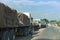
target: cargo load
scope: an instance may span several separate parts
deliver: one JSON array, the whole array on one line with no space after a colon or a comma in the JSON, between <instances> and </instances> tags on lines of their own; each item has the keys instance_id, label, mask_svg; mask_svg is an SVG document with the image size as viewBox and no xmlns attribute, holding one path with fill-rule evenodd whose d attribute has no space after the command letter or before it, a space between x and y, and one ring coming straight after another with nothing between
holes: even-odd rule
<instances>
[{"instance_id":1,"label":"cargo load","mask_svg":"<svg viewBox=\"0 0 60 40\"><path fill-rule=\"evenodd\" d=\"M20 27L25 26L30 26L30 18L24 14L20 12L18 14L19 26L22 26Z\"/></svg>"},{"instance_id":2,"label":"cargo load","mask_svg":"<svg viewBox=\"0 0 60 40\"><path fill-rule=\"evenodd\" d=\"M35 19L33 22L33 26L35 31L40 29L40 25L39 27L40 21Z\"/></svg>"},{"instance_id":3,"label":"cargo load","mask_svg":"<svg viewBox=\"0 0 60 40\"><path fill-rule=\"evenodd\" d=\"M5 5L1 3L0 4L0 28L11 27L18 27L19 22L17 16L17 11L13 9L12 9Z\"/></svg>"},{"instance_id":4,"label":"cargo load","mask_svg":"<svg viewBox=\"0 0 60 40\"><path fill-rule=\"evenodd\" d=\"M39 21L38 20L34 20L33 23L33 25L39 25Z\"/></svg>"}]
</instances>

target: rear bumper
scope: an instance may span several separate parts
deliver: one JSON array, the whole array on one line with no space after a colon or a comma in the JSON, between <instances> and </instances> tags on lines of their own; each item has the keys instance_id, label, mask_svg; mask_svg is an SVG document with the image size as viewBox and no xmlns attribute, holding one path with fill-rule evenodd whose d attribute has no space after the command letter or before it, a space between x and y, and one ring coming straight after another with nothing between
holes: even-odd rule
<instances>
[{"instance_id":1,"label":"rear bumper","mask_svg":"<svg viewBox=\"0 0 60 40\"><path fill-rule=\"evenodd\" d=\"M41 28L46 28L46 25L41 25Z\"/></svg>"}]
</instances>

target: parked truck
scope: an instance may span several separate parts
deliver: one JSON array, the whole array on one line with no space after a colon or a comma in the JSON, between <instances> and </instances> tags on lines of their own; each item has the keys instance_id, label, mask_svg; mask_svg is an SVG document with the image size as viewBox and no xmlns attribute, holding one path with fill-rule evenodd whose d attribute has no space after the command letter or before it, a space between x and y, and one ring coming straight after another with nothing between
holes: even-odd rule
<instances>
[{"instance_id":1,"label":"parked truck","mask_svg":"<svg viewBox=\"0 0 60 40\"><path fill-rule=\"evenodd\" d=\"M47 23L43 20L41 18L40 22L41 24L41 28L46 28L47 27Z\"/></svg>"},{"instance_id":2,"label":"parked truck","mask_svg":"<svg viewBox=\"0 0 60 40\"><path fill-rule=\"evenodd\" d=\"M40 27L40 20L39 19L35 19L34 18L33 23L34 30L38 30Z\"/></svg>"},{"instance_id":3,"label":"parked truck","mask_svg":"<svg viewBox=\"0 0 60 40\"><path fill-rule=\"evenodd\" d=\"M17 16L17 11L13 9L10 8L2 3L0 3L0 40L15 40L15 36L16 28L18 27L19 23Z\"/></svg>"},{"instance_id":4,"label":"parked truck","mask_svg":"<svg viewBox=\"0 0 60 40\"><path fill-rule=\"evenodd\" d=\"M21 12L23 13L20 12L18 13L16 14L18 14L19 26L17 29L17 33L16 31L17 36L28 36L31 31L32 31L31 28L32 26L31 25L32 21L31 14L27 12Z\"/></svg>"}]
</instances>

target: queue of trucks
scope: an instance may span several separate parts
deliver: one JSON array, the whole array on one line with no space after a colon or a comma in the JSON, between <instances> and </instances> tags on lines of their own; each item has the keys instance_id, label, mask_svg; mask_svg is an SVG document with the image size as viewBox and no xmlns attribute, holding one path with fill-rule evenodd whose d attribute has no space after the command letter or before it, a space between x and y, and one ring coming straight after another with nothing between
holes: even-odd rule
<instances>
[{"instance_id":1,"label":"queue of trucks","mask_svg":"<svg viewBox=\"0 0 60 40\"><path fill-rule=\"evenodd\" d=\"M17 12L16 10L12 9L5 5L1 3L0 4L0 40L15 40L15 31L18 26L18 25Z\"/></svg>"},{"instance_id":2,"label":"queue of trucks","mask_svg":"<svg viewBox=\"0 0 60 40\"><path fill-rule=\"evenodd\" d=\"M33 21L33 18L29 12L18 12L14 9L12 9L4 4L2 3L0 3L0 40L15 40L15 37L18 36L28 36L29 34L32 35L34 31L40 28L41 26L40 25L40 21L38 20Z\"/></svg>"},{"instance_id":3,"label":"queue of trucks","mask_svg":"<svg viewBox=\"0 0 60 40\"><path fill-rule=\"evenodd\" d=\"M31 30L32 20L33 20L30 13L26 13L22 12L21 14L21 12L17 12L15 9L11 9L11 8L7 6L2 3L0 3L0 40L15 40L15 38L17 35L21 35L22 37L22 35L27 36L30 34L32 34L32 28ZM28 14L28 15L27 16L27 14Z\"/></svg>"}]
</instances>

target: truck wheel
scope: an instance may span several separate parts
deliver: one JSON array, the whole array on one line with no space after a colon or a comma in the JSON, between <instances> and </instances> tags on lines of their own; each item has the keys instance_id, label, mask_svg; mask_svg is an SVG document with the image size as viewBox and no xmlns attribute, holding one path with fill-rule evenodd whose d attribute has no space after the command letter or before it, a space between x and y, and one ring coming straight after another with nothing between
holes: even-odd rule
<instances>
[{"instance_id":1,"label":"truck wheel","mask_svg":"<svg viewBox=\"0 0 60 40\"><path fill-rule=\"evenodd\" d=\"M4 31L6 32L3 32L2 40L10 40L9 36L9 32L8 31Z\"/></svg>"},{"instance_id":2,"label":"truck wheel","mask_svg":"<svg viewBox=\"0 0 60 40\"><path fill-rule=\"evenodd\" d=\"M29 33L31 35L33 35L33 31L31 29Z\"/></svg>"},{"instance_id":3,"label":"truck wheel","mask_svg":"<svg viewBox=\"0 0 60 40\"><path fill-rule=\"evenodd\" d=\"M10 40L15 40L15 34L14 30L10 30L9 34Z\"/></svg>"},{"instance_id":4,"label":"truck wheel","mask_svg":"<svg viewBox=\"0 0 60 40\"><path fill-rule=\"evenodd\" d=\"M2 36L3 34L0 30L0 40L2 40Z\"/></svg>"},{"instance_id":5,"label":"truck wheel","mask_svg":"<svg viewBox=\"0 0 60 40\"><path fill-rule=\"evenodd\" d=\"M24 31L25 36L28 36L28 31L26 27Z\"/></svg>"},{"instance_id":6,"label":"truck wheel","mask_svg":"<svg viewBox=\"0 0 60 40\"><path fill-rule=\"evenodd\" d=\"M13 40L15 40L15 34L13 34Z\"/></svg>"},{"instance_id":7,"label":"truck wheel","mask_svg":"<svg viewBox=\"0 0 60 40\"><path fill-rule=\"evenodd\" d=\"M28 32L25 32L25 37L28 36Z\"/></svg>"}]
</instances>

